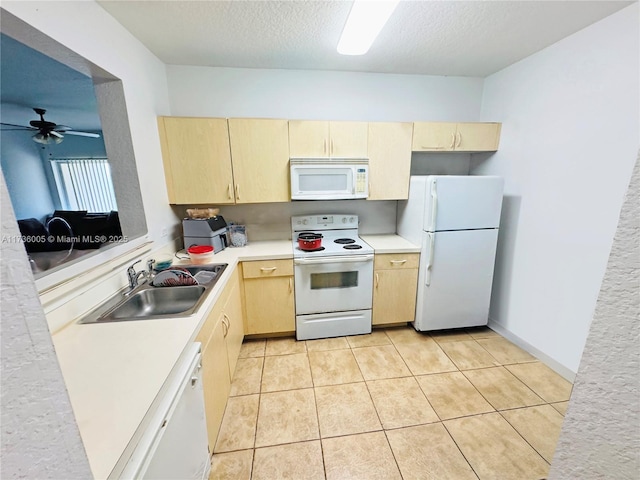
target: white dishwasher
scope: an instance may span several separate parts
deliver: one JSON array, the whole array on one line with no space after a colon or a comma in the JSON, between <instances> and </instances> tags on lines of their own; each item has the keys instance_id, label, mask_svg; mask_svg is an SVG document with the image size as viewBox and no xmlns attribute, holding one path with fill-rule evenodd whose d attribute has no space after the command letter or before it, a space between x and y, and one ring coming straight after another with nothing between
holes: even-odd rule
<instances>
[{"instance_id":1,"label":"white dishwasher","mask_svg":"<svg viewBox=\"0 0 640 480\"><path fill-rule=\"evenodd\" d=\"M128 461L119 478L123 479L172 480L200 480L208 478L210 466L202 381L200 343L194 343L181 358L175 369L167 389Z\"/></svg>"}]
</instances>

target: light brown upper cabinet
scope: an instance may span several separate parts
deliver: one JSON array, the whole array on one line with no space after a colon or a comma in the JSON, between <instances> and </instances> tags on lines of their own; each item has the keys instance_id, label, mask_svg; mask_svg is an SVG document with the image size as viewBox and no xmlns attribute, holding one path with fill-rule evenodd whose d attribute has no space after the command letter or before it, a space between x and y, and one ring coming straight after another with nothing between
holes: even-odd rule
<instances>
[{"instance_id":1,"label":"light brown upper cabinet","mask_svg":"<svg viewBox=\"0 0 640 480\"><path fill-rule=\"evenodd\" d=\"M457 123L435 122L414 122L412 150L427 152L445 152L449 151L466 152L496 151L498 149L501 127L501 123Z\"/></svg>"},{"instance_id":2,"label":"light brown upper cabinet","mask_svg":"<svg viewBox=\"0 0 640 480\"><path fill-rule=\"evenodd\" d=\"M332 121L322 121L290 120L289 125L289 152L291 158L324 158L328 157L347 158L366 158L368 154L368 122Z\"/></svg>"},{"instance_id":3,"label":"light brown upper cabinet","mask_svg":"<svg viewBox=\"0 0 640 480\"><path fill-rule=\"evenodd\" d=\"M235 118L228 119L236 203L286 202L290 200L289 173L289 155L288 124L287 120L269 119L244 119Z\"/></svg>"},{"instance_id":4,"label":"light brown upper cabinet","mask_svg":"<svg viewBox=\"0 0 640 480\"><path fill-rule=\"evenodd\" d=\"M158 122L168 195L170 204L223 204L234 203L233 178L228 128L226 119L215 118L159 117Z\"/></svg>"},{"instance_id":5,"label":"light brown upper cabinet","mask_svg":"<svg viewBox=\"0 0 640 480\"><path fill-rule=\"evenodd\" d=\"M411 161L413 123L385 122L369 122L368 127L369 188L369 195L368 200L396 200L408 198Z\"/></svg>"}]
</instances>

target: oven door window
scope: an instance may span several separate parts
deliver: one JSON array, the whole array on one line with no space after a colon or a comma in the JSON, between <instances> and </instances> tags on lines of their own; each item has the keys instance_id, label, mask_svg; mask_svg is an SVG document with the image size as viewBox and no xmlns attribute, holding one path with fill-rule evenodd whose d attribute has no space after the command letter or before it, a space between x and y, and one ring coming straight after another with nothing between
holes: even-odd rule
<instances>
[{"instance_id":1,"label":"oven door window","mask_svg":"<svg viewBox=\"0 0 640 480\"><path fill-rule=\"evenodd\" d=\"M350 271L346 272L313 273L310 276L310 284L311 290L316 290L340 288L352 288L358 286L358 271Z\"/></svg>"}]
</instances>

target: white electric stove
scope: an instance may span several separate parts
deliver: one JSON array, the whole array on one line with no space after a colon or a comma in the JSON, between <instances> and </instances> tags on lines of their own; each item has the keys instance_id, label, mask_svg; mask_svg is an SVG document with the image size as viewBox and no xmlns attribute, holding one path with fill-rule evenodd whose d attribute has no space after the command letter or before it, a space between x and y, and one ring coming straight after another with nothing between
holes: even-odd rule
<instances>
[{"instance_id":1,"label":"white electric stove","mask_svg":"<svg viewBox=\"0 0 640 480\"><path fill-rule=\"evenodd\" d=\"M371 320L374 249L358 237L358 216L341 214L292 216L292 238L294 254L294 269L296 308L296 339L302 340L371 333ZM320 247L314 250L304 250L299 247L297 236L302 233L317 233L322 235Z\"/></svg>"}]
</instances>

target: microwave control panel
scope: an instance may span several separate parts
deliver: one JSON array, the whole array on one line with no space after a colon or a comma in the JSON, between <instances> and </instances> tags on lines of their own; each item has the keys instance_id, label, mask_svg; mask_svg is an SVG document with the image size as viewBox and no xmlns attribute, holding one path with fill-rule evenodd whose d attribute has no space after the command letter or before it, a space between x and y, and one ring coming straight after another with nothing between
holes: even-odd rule
<instances>
[{"instance_id":1,"label":"microwave control panel","mask_svg":"<svg viewBox=\"0 0 640 480\"><path fill-rule=\"evenodd\" d=\"M367 187L367 169L363 168L357 168L356 173L356 183L355 187L356 193L362 194L366 193Z\"/></svg>"}]
</instances>

